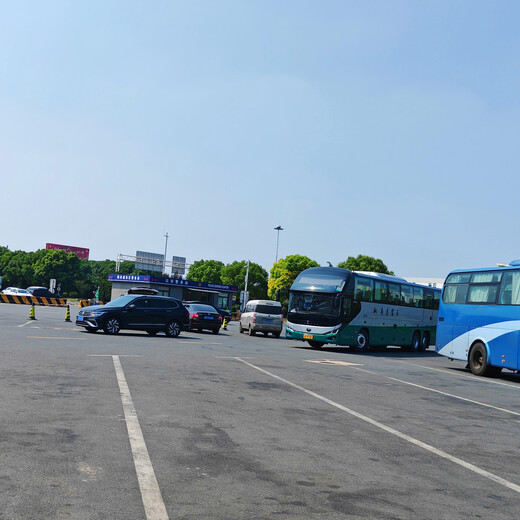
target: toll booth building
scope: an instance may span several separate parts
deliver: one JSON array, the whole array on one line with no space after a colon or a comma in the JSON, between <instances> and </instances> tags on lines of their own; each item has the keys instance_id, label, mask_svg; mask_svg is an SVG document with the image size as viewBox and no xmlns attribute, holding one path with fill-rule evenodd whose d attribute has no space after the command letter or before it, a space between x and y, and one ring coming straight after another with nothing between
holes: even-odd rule
<instances>
[{"instance_id":1,"label":"toll booth building","mask_svg":"<svg viewBox=\"0 0 520 520\"><path fill-rule=\"evenodd\" d=\"M112 300L122 295L127 294L129 290L137 287L156 290L158 295L168 296L184 301L194 301L205 302L217 307L231 310L233 304L239 289L235 286L223 285L179 279L150 276L148 275L126 275L125 274L108 274L108 280L112 283L111 298Z\"/></svg>"}]
</instances>

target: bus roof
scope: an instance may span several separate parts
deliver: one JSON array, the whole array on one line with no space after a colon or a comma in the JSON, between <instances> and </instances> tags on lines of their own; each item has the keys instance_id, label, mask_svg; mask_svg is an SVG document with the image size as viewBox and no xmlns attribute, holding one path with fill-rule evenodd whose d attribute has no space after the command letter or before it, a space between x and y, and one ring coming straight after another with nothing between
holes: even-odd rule
<instances>
[{"instance_id":1,"label":"bus roof","mask_svg":"<svg viewBox=\"0 0 520 520\"><path fill-rule=\"evenodd\" d=\"M502 264L492 267L476 268L458 269L450 271L447 275L454 273L482 272L487 271L492 271L508 269L518 269L520 266L520 260L514 260L508 265Z\"/></svg>"},{"instance_id":2,"label":"bus roof","mask_svg":"<svg viewBox=\"0 0 520 520\"><path fill-rule=\"evenodd\" d=\"M387 281L410 283L406 279L394 275L390 275L381 273L364 271L353 271L357 274L359 274L381 279Z\"/></svg>"},{"instance_id":3,"label":"bus roof","mask_svg":"<svg viewBox=\"0 0 520 520\"><path fill-rule=\"evenodd\" d=\"M348 280L352 274L378 279L389 282L401 283L405 283L409 285L418 285L396 276L373 272L363 271L351 271L343 268L325 267L314 267L302 271L296 278L291 287L292 291L308 291L341 293L344 290ZM419 285L421 288L426 286Z\"/></svg>"}]
</instances>

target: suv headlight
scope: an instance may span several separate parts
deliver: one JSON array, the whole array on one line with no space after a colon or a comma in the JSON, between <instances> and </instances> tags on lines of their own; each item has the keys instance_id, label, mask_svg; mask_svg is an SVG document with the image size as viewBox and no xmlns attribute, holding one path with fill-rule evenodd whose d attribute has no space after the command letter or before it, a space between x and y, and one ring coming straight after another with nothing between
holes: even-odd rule
<instances>
[{"instance_id":1,"label":"suv headlight","mask_svg":"<svg viewBox=\"0 0 520 520\"><path fill-rule=\"evenodd\" d=\"M92 311L90 314L90 316L94 317L98 317L102 316L105 312L103 311Z\"/></svg>"}]
</instances>

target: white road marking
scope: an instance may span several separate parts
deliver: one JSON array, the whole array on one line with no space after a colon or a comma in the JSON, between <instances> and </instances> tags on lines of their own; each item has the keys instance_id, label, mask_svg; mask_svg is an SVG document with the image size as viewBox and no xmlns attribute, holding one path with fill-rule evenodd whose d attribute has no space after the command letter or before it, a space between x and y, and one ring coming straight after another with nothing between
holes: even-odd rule
<instances>
[{"instance_id":1,"label":"white road marking","mask_svg":"<svg viewBox=\"0 0 520 520\"><path fill-rule=\"evenodd\" d=\"M86 340L86 338L68 337L54 337L34 336L27 336L27 338L32 339L44 339L63 340L78 340L82 341Z\"/></svg>"},{"instance_id":2,"label":"white road marking","mask_svg":"<svg viewBox=\"0 0 520 520\"><path fill-rule=\"evenodd\" d=\"M465 377L468 375L467 373L461 374L461 372L452 370L429 367L415 363L408 362L399 360L392 360L393 362L398 363L404 364L429 370L443 373L458 377ZM500 386L504 386L514 390L520 391L520 386L507 383L488 378L482 377L476 377L471 381L477 382L481 384L492 384Z\"/></svg>"},{"instance_id":3,"label":"white road marking","mask_svg":"<svg viewBox=\"0 0 520 520\"><path fill-rule=\"evenodd\" d=\"M333 360L323 359L325 360L305 360L308 362L313 363L330 365L347 366L358 366L361 364L357 363L349 362Z\"/></svg>"},{"instance_id":4,"label":"white road marking","mask_svg":"<svg viewBox=\"0 0 520 520\"><path fill-rule=\"evenodd\" d=\"M168 520L168 516L153 468L143 436L131 396L118 355L112 355L113 362L120 391L129 438L141 494L147 520Z\"/></svg>"},{"instance_id":5,"label":"white road marking","mask_svg":"<svg viewBox=\"0 0 520 520\"><path fill-rule=\"evenodd\" d=\"M520 494L520 486L456 457L423 442L399 431L385 425L369 417L357 412L303 387L297 384L285 379L240 358L236 357L235 359L271 377L326 403L376 427L440 457L450 461L488 479Z\"/></svg>"},{"instance_id":6,"label":"white road marking","mask_svg":"<svg viewBox=\"0 0 520 520\"><path fill-rule=\"evenodd\" d=\"M204 345L219 345L223 344L219 342L213 342L197 341L194 343L195 340L190 341L186 341L180 340L176 342L179 343L187 344Z\"/></svg>"},{"instance_id":7,"label":"white road marking","mask_svg":"<svg viewBox=\"0 0 520 520\"><path fill-rule=\"evenodd\" d=\"M355 368L356 370L374 375L381 377L407 385L423 389L427 391L436 393L453 398L464 401L481 406L490 408L510 414L520 416L520 413L510 410L498 407L485 403L466 398L424 386L399 379L387 376L385 376L380 373L364 369L359 368Z\"/></svg>"},{"instance_id":8,"label":"white road marking","mask_svg":"<svg viewBox=\"0 0 520 520\"><path fill-rule=\"evenodd\" d=\"M32 319L31 321L26 321L26 322L22 324L17 326L18 327L25 327L27 325L32 323Z\"/></svg>"},{"instance_id":9,"label":"white road marking","mask_svg":"<svg viewBox=\"0 0 520 520\"><path fill-rule=\"evenodd\" d=\"M105 354L103 355L88 355L88 357L109 357L113 358L114 356L121 357L141 357L141 355L119 355L109 354Z\"/></svg>"}]
</instances>

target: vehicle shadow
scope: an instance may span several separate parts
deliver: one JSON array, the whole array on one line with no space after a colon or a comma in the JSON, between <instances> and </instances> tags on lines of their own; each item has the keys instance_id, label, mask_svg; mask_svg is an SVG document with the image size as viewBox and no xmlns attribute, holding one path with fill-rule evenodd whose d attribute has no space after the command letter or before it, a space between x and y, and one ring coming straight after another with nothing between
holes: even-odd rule
<instances>
[{"instance_id":1,"label":"vehicle shadow","mask_svg":"<svg viewBox=\"0 0 520 520\"><path fill-rule=\"evenodd\" d=\"M432 347L422 352L410 352L403 350L399 347L376 348L372 348L367 351L361 353L347 347L322 347L317 349L304 344L302 345L296 345L292 348L315 352L323 352L375 357L384 357L391 356L394 358L402 357L407 359L412 358L425 358L438 357L438 355Z\"/></svg>"},{"instance_id":2,"label":"vehicle shadow","mask_svg":"<svg viewBox=\"0 0 520 520\"><path fill-rule=\"evenodd\" d=\"M80 330L79 333L94 337L138 337L142 338L145 337L151 340L156 340L161 339L170 341L175 339L190 340L194 341L194 342L206 339L205 336L219 337L220 336L227 336L228 334L220 332L216 335L209 331L208 332L204 331L200 332L196 331L183 331L180 335L175 338L167 336L162 332L158 332L157 334L149 334L144 331L127 331L129 330L121 331L117 334L107 335L102 331L98 331L94 333L90 333L85 330ZM198 335L203 336L199 338Z\"/></svg>"}]
</instances>

